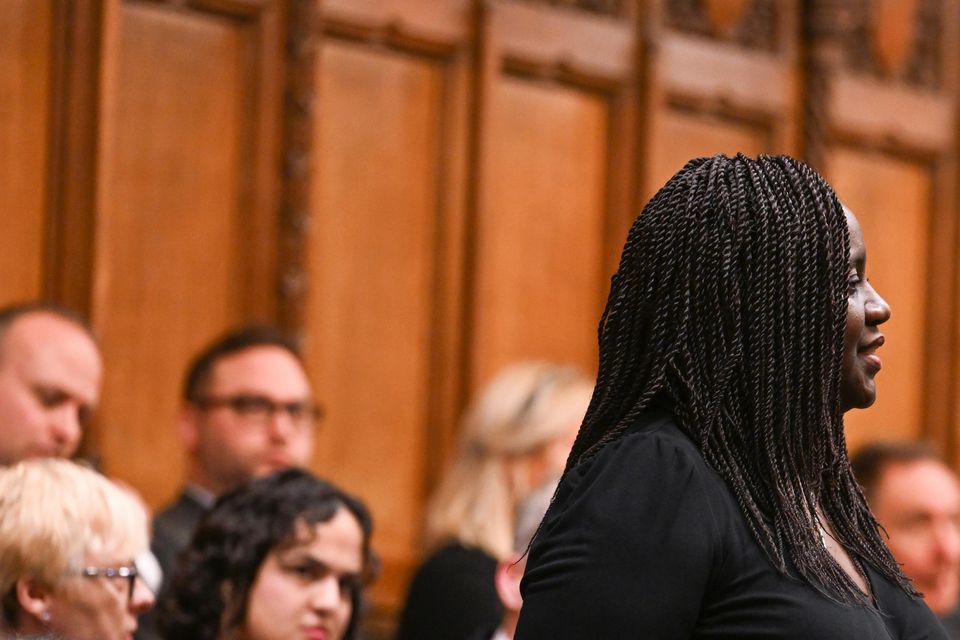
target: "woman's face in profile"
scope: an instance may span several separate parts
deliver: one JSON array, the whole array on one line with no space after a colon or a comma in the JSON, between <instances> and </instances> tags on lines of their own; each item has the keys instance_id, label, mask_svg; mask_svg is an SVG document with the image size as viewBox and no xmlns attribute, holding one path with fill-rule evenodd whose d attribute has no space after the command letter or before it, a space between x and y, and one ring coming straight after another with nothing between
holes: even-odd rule
<instances>
[{"instance_id":1,"label":"woman's face in profile","mask_svg":"<svg viewBox=\"0 0 960 640\"><path fill-rule=\"evenodd\" d=\"M246 616L237 637L247 640L340 640L347 630L353 610L354 597L361 587L363 568L363 534L359 523L352 513L341 507L329 521L310 526L302 525L297 527L297 542L271 551L263 562L250 589Z\"/></svg>"},{"instance_id":2,"label":"woman's face in profile","mask_svg":"<svg viewBox=\"0 0 960 640\"><path fill-rule=\"evenodd\" d=\"M131 593L131 578L116 576L108 577L102 574L94 576L70 576L53 595L47 612L48 616L47 626L65 640L130 640L137 627L137 616L151 607L155 597L140 579L132 578L133 589ZM133 561L94 555L87 555L84 566L98 569L132 567Z\"/></svg>"},{"instance_id":3,"label":"woman's face in profile","mask_svg":"<svg viewBox=\"0 0 960 640\"><path fill-rule=\"evenodd\" d=\"M848 306L844 336L844 347L840 393L841 410L846 411L853 408L865 408L871 406L876 398L875 376L880 371L882 363L877 351L883 345L884 337L878 327L890 318L891 308L872 286L866 276L866 251L862 231L856 218L849 209L844 208L849 232L850 254L847 281Z\"/></svg>"}]
</instances>

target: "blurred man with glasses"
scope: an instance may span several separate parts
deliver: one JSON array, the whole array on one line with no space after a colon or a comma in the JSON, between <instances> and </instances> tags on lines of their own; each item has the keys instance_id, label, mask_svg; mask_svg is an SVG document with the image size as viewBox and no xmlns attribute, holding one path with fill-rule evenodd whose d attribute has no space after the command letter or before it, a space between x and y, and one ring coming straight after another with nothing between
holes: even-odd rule
<instances>
[{"instance_id":1,"label":"blurred man with glasses","mask_svg":"<svg viewBox=\"0 0 960 640\"><path fill-rule=\"evenodd\" d=\"M272 327L245 327L223 336L196 356L187 372L182 389L182 405L177 424L188 456L187 484L176 502L158 514L154 523L154 550L167 574L173 570L177 553L187 544L198 521L220 495L249 480L283 468L308 465L312 456L315 427L320 415L296 344L282 332Z\"/></svg>"},{"instance_id":2,"label":"blurred man with glasses","mask_svg":"<svg viewBox=\"0 0 960 640\"><path fill-rule=\"evenodd\" d=\"M244 327L221 337L196 356L188 370L182 387L182 405L178 418L178 428L188 456L186 485L176 501L158 513L154 521L152 547L167 577L172 576L178 553L187 545L198 522L218 496L249 480L283 468L308 466L313 452L315 428L321 416L296 345L289 336L272 327ZM150 630L137 636L149 639ZM147 622L145 630L153 626Z\"/></svg>"}]
</instances>

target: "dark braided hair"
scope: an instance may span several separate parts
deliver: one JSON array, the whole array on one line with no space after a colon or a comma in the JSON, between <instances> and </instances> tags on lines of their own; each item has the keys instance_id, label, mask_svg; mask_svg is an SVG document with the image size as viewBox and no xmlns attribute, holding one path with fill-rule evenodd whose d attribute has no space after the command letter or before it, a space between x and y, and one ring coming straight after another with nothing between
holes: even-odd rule
<instances>
[{"instance_id":1,"label":"dark braided hair","mask_svg":"<svg viewBox=\"0 0 960 640\"><path fill-rule=\"evenodd\" d=\"M599 327L599 374L593 397L567 464L567 471L619 437L649 406L665 406L732 490L755 538L778 571L785 576L791 561L803 580L837 602L863 603L867 598L824 547L819 519L826 518L844 547L911 594L917 594L880 538L878 527L851 472L847 456L840 402L841 369L846 312L849 236L843 208L830 186L809 167L789 157L761 156L756 160L741 155L693 159L651 199L630 230Z\"/></svg>"}]
</instances>

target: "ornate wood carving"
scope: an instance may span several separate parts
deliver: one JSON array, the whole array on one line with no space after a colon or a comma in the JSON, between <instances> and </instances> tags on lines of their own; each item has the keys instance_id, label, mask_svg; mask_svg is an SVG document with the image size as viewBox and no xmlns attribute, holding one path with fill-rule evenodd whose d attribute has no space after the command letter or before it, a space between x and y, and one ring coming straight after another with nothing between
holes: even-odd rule
<instances>
[{"instance_id":1,"label":"ornate wood carving","mask_svg":"<svg viewBox=\"0 0 960 640\"><path fill-rule=\"evenodd\" d=\"M629 0L528 0L529 2L554 6L566 7L598 14L619 17L627 14Z\"/></svg>"},{"instance_id":2,"label":"ornate wood carving","mask_svg":"<svg viewBox=\"0 0 960 640\"><path fill-rule=\"evenodd\" d=\"M777 28L780 9L776 0L751 0L731 9L717 10L715 3L705 0L667 0L665 4L665 21L667 26L675 30L704 36L733 43L747 48L774 51L777 46Z\"/></svg>"},{"instance_id":3,"label":"ornate wood carving","mask_svg":"<svg viewBox=\"0 0 960 640\"><path fill-rule=\"evenodd\" d=\"M845 45L844 66L848 69L883 79L925 89L940 89L942 84L943 66L942 54L944 9L944 0L918 0L912 18L913 24L900 27L907 30L907 52L899 56L881 53L877 39L883 37L883 16L877 14L882 10L877 4L860 0L849 0L844 3L850 16L850 31L842 37Z\"/></svg>"},{"instance_id":4,"label":"ornate wood carving","mask_svg":"<svg viewBox=\"0 0 960 640\"><path fill-rule=\"evenodd\" d=\"M311 156L315 102L314 78L317 53L316 4L313 0L294 0L289 4L286 37L287 68L285 94L283 147L284 151L278 292L280 323L293 330L302 329L304 322L304 307L307 284L305 249L311 221Z\"/></svg>"},{"instance_id":5,"label":"ornate wood carving","mask_svg":"<svg viewBox=\"0 0 960 640\"><path fill-rule=\"evenodd\" d=\"M839 70L845 70L905 86L934 90L941 88L943 77L942 45L945 4L942 0L918 0L913 15L914 24L908 30L911 41L907 51L899 54L899 62L895 51L882 55L877 48L876 41L884 22L873 13L879 6L870 0L812 0L803 15L806 41L810 43L805 59L805 76L807 80L804 126L805 159L814 166L822 166L827 127L826 112L830 76Z\"/></svg>"}]
</instances>

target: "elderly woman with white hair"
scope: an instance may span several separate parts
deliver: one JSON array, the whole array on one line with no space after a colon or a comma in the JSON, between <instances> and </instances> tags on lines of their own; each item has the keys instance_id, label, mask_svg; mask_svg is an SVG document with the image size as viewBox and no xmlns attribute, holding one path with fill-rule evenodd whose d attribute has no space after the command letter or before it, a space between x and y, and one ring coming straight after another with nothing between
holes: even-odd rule
<instances>
[{"instance_id":1,"label":"elderly woman with white hair","mask_svg":"<svg viewBox=\"0 0 960 640\"><path fill-rule=\"evenodd\" d=\"M153 594L139 578L134 559L148 549L147 513L137 497L90 469L61 459L37 459L0 469L0 593L2 608L0 635L53 637L65 640L129 640L137 628L137 616L153 605Z\"/></svg>"}]
</instances>

